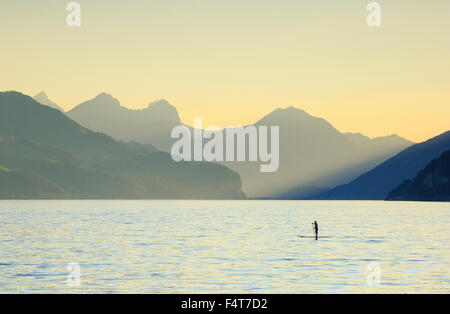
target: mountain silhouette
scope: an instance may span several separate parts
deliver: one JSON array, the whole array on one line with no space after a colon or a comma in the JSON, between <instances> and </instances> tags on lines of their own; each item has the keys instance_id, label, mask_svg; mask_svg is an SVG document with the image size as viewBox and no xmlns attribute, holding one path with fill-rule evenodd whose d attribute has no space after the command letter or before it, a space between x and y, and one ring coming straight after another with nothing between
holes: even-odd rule
<instances>
[{"instance_id":1,"label":"mountain silhouette","mask_svg":"<svg viewBox=\"0 0 450 314\"><path fill-rule=\"evenodd\" d=\"M411 180L407 180L398 187L390 192L386 200L417 201L450 201L450 151L445 151L439 158L432 161Z\"/></svg>"},{"instance_id":2,"label":"mountain silhouette","mask_svg":"<svg viewBox=\"0 0 450 314\"><path fill-rule=\"evenodd\" d=\"M245 193L250 197L260 197L298 199L305 198L342 183L348 182L412 144L413 143L397 136L371 139L362 135L348 134L341 133L326 120L312 116L303 110L292 107L284 109L277 109L254 124L258 126L280 126L280 163L278 171L273 173L260 173L258 165L254 163L226 162L225 165L238 172L241 176Z\"/></svg>"},{"instance_id":3,"label":"mountain silhouette","mask_svg":"<svg viewBox=\"0 0 450 314\"><path fill-rule=\"evenodd\" d=\"M55 103L50 100L47 95L44 91L41 91L41 92L34 96L33 98L38 102L43 105L49 106L50 107L61 111L64 112L64 110L59 106Z\"/></svg>"},{"instance_id":4,"label":"mountain silhouette","mask_svg":"<svg viewBox=\"0 0 450 314\"><path fill-rule=\"evenodd\" d=\"M391 190L395 188L407 179L411 179L432 160L444 152L450 149L450 131L449 131L422 143L416 144L404 150L395 156L389 159L368 172L360 176L348 184L342 185L324 193L318 195L313 199L363 200L384 200Z\"/></svg>"},{"instance_id":5,"label":"mountain silhouette","mask_svg":"<svg viewBox=\"0 0 450 314\"><path fill-rule=\"evenodd\" d=\"M260 173L259 163L249 162L223 162L222 164L238 172L242 179L244 192L251 197L274 198L301 198L310 196L334 186L348 182L399 152L413 143L397 136L371 139L360 134L344 134L335 129L330 123L323 119L314 117L302 110L291 107L285 109L278 109L258 121L255 125L280 126L280 167L277 173ZM105 133L117 139L155 145L159 149L169 152L174 142L169 136L174 126L182 125L177 110L167 102L163 100L150 104L148 108L141 110L131 110L120 106L120 102L107 94L102 94L91 100L83 103L67 113L69 117L86 127L93 130Z\"/></svg>"},{"instance_id":6,"label":"mountain silhouette","mask_svg":"<svg viewBox=\"0 0 450 314\"><path fill-rule=\"evenodd\" d=\"M78 124L59 111L40 104L30 97L16 92L0 93L0 159L2 183L0 187L1 198L43 198L128 199L132 198L209 199L245 198L241 190L241 183L239 175L226 167L211 163L174 162L168 153L157 151L153 146L136 143L121 143L104 134L94 132ZM20 189L21 185L28 188Z\"/></svg>"},{"instance_id":7,"label":"mountain silhouette","mask_svg":"<svg viewBox=\"0 0 450 314\"><path fill-rule=\"evenodd\" d=\"M93 99L85 102L77 106L66 114L72 119L85 127L95 131L105 133L118 140L139 142L143 144L150 144L163 151L170 151L171 145L170 135L174 126L182 125L177 110L165 100L160 100L149 104L147 108L139 110L132 110L121 106L119 101L107 93L102 93Z\"/></svg>"}]
</instances>

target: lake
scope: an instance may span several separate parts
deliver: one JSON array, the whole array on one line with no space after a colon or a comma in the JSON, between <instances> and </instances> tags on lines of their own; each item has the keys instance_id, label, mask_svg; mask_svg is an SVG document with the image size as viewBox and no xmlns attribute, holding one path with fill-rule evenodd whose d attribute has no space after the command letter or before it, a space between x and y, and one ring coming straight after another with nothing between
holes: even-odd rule
<instances>
[{"instance_id":1,"label":"lake","mask_svg":"<svg viewBox=\"0 0 450 314\"><path fill-rule=\"evenodd\" d=\"M450 203L433 203L334 201L0 201L0 292L5 293L450 293ZM314 240L311 222L318 220L321 238Z\"/></svg>"}]
</instances>

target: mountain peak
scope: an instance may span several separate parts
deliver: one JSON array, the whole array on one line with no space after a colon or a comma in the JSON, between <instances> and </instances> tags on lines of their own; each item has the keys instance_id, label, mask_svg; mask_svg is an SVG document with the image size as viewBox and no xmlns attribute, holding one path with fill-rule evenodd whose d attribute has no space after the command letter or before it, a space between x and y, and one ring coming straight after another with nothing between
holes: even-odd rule
<instances>
[{"instance_id":1,"label":"mountain peak","mask_svg":"<svg viewBox=\"0 0 450 314\"><path fill-rule=\"evenodd\" d=\"M288 106L290 107L282 108L278 108L268 115L269 116L283 118L293 118L297 119L314 118L313 116L308 113L304 110L293 106Z\"/></svg>"},{"instance_id":2,"label":"mountain peak","mask_svg":"<svg viewBox=\"0 0 450 314\"><path fill-rule=\"evenodd\" d=\"M144 109L131 109L121 106L119 101L109 94L105 93L101 93L93 99L84 102L74 108L67 114L70 118L93 131L105 133L117 139L124 141L134 141L146 144L151 144L161 150L170 151L171 147L170 134L174 126L182 125L177 109L164 99L152 102Z\"/></svg>"},{"instance_id":3,"label":"mountain peak","mask_svg":"<svg viewBox=\"0 0 450 314\"><path fill-rule=\"evenodd\" d=\"M293 106L289 106L287 107L283 110L290 111L296 111L305 112L303 109L297 108Z\"/></svg>"},{"instance_id":4,"label":"mountain peak","mask_svg":"<svg viewBox=\"0 0 450 314\"><path fill-rule=\"evenodd\" d=\"M168 101L164 99L159 99L161 100L154 101L149 104L147 108L147 109L164 108L173 108L175 107L168 102Z\"/></svg>"},{"instance_id":5,"label":"mountain peak","mask_svg":"<svg viewBox=\"0 0 450 314\"><path fill-rule=\"evenodd\" d=\"M386 147L390 146L395 147L403 147L405 148L414 144L416 144L395 134L384 136L372 138L369 137L360 133L343 133L349 141L355 144L362 145L377 145Z\"/></svg>"},{"instance_id":6,"label":"mountain peak","mask_svg":"<svg viewBox=\"0 0 450 314\"><path fill-rule=\"evenodd\" d=\"M294 113L301 114L305 114L309 115L305 110L298 108L297 108L293 106L289 106L285 108L277 108L274 112Z\"/></svg>"},{"instance_id":7,"label":"mountain peak","mask_svg":"<svg viewBox=\"0 0 450 314\"><path fill-rule=\"evenodd\" d=\"M64 112L64 110L59 106L48 98L47 94L43 91L42 91L33 97L34 99L35 100L41 104Z\"/></svg>"},{"instance_id":8,"label":"mountain peak","mask_svg":"<svg viewBox=\"0 0 450 314\"><path fill-rule=\"evenodd\" d=\"M398 144L411 145L415 144L415 143L404 138L396 134L392 134L390 135L373 138L374 141L377 142L383 142L384 144L388 144L388 143L397 145Z\"/></svg>"},{"instance_id":9,"label":"mountain peak","mask_svg":"<svg viewBox=\"0 0 450 314\"><path fill-rule=\"evenodd\" d=\"M110 94L105 92L103 92L101 93L94 98L94 100L105 100L117 102L119 101Z\"/></svg>"},{"instance_id":10,"label":"mountain peak","mask_svg":"<svg viewBox=\"0 0 450 314\"><path fill-rule=\"evenodd\" d=\"M177 109L166 100L165 99L161 99L150 103L148 106L145 110L153 115L158 117L160 119L167 121L172 121L177 123L181 123Z\"/></svg>"},{"instance_id":11,"label":"mountain peak","mask_svg":"<svg viewBox=\"0 0 450 314\"><path fill-rule=\"evenodd\" d=\"M103 92L98 95L92 99L84 103L84 104L88 104L92 106L105 107L120 107L120 102L110 94Z\"/></svg>"},{"instance_id":12,"label":"mountain peak","mask_svg":"<svg viewBox=\"0 0 450 314\"><path fill-rule=\"evenodd\" d=\"M11 90L10 91L6 91L0 92L0 96L27 96L22 93L17 91Z\"/></svg>"},{"instance_id":13,"label":"mountain peak","mask_svg":"<svg viewBox=\"0 0 450 314\"><path fill-rule=\"evenodd\" d=\"M43 91L39 92L36 96L33 97L36 98L43 98L48 99L48 98L47 94Z\"/></svg>"},{"instance_id":14,"label":"mountain peak","mask_svg":"<svg viewBox=\"0 0 450 314\"><path fill-rule=\"evenodd\" d=\"M273 111L264 117L255 124L260 125L289 125L297 127L298 125L302 125L306 128L324 127L329 130L333 129L333 132L338 132L331 124L324 119L312 116L304 110L291 106L284 108L278 108Z\"/></svg>"}]
</instances>

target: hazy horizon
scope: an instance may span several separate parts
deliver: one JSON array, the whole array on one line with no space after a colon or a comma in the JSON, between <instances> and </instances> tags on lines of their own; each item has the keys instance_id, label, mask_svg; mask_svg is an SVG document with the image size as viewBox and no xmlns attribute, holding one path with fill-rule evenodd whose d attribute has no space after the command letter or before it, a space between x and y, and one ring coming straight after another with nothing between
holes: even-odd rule
<instances>
[{"instance_id":1,"label":"hazy horizon","mask_svg":"<svg viewBox=\"0 0 450 314\"><path fill-rule=\"evenodd\" d=\"M449 94L450 76L450 40L446 33L450 26L450 2L441 0L431 2L411 1L382 2L382 28L371 28L366 25L366 0L338 3L328 0L313 3L302 1L281 0L274 7L272 1L231 1L223 2L200 0L166 2L162 1L115 3L103 0L81 1L82 23L80 29L66 26L66 2L46 0L37 2L4 0L0 4L2 48L0 87L4 90L17 90L33 96L43 89L55 103L67 110L105 91L121 100L122 106L130 108L144 108L151 100L164 98L177 107L184 122L189 124L196 117L202 117L206 125L240 125L257 120L275 108L293 106L330 121L342 132L358 132L373 138L394 133L419 143L447 130L450 120Z\"/></svg>"},{"instance_id":2,"label":"hazy horizon","mask_svg":"<svg viewBox=\"0 0 450 314\"><path fill-rule=\"evenodd\" d=\"M312 115L301 107L293 106L276 106L265 113L259 112L261 113L255 112L255 117L260 117L253 120L245 122L240 125L234 125L218 126L222 128L231 127L245 126L254 124L272 113L278 109L286 110L290 108L293 108L297 110L305 111L309 115L315 118L324 118ZM193 127L195 121L185 121L181 119L182 114L178 109L177 105L169 101L165 98L151 100L148 104L142 107L134 108L127 107L122 104L119 99L115 98L114 94L106 93L112 97L120 102L120 106L123 108L134 111L137 111L148 108L151 105L160 101L166 101L176 109L180 117L181 123L188 126ZM381 134L373 136L369 136L358 131L352 132L347 132L342 130L338 130L342 133L355 134L360 134L368 137L372 139L387 137L395 135L399 136L407 140L411 140L405 137L400 134L391 133ZM94 100L98 96L106 92L103 92L81 103L74 106L70 106L69 109L65 109L65 113L67 113L84 103ZM34 96L25 94L27 96L29 96L40 102L36 97L40 93L44 92L51 102L52 100L51 96L46 93L44 89ZM211 125L203 124L203 130ZM333 122L325 119L329 123L334 126ZM13 91L16 92L23 93L20 91ZM7 92L5 91L0 91L1 92ZM46 105L45 103L42 104Z\"/></svg>"}]
</instances>

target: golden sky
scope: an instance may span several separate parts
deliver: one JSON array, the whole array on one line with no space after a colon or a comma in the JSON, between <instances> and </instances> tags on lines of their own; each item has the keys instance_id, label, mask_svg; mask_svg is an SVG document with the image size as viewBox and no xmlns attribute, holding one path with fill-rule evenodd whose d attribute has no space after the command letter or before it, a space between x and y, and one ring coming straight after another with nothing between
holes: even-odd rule
<instances>
[{"instance_id":1,"label":"golden sky","mask_svg":"<svg viewBox=\"0 0 450 314\"><path fill-rule=\"evenodd\" d=\"M32 96L44 89L51 99L66 110L102 92L108 92L121 101L122 105L131 108L143 108L151 101L163 98L175 105L185 123L192 124L195 117L202 117L205 125L229 126L252 123L278 107L296 106L313 115L323 117L342 132L360 132L372 137L395 133L415 141L422 141L450 129L450 0L415 0L379 1L382 7L382 28L369 28L366 23L368 0L134 0L125 1L89 0L80 1L82 12L81 28L69 28L66 24L66 7L68 0L1 0L0 5L0 90L17 90Z\"/></svg>"}]
</instances>

